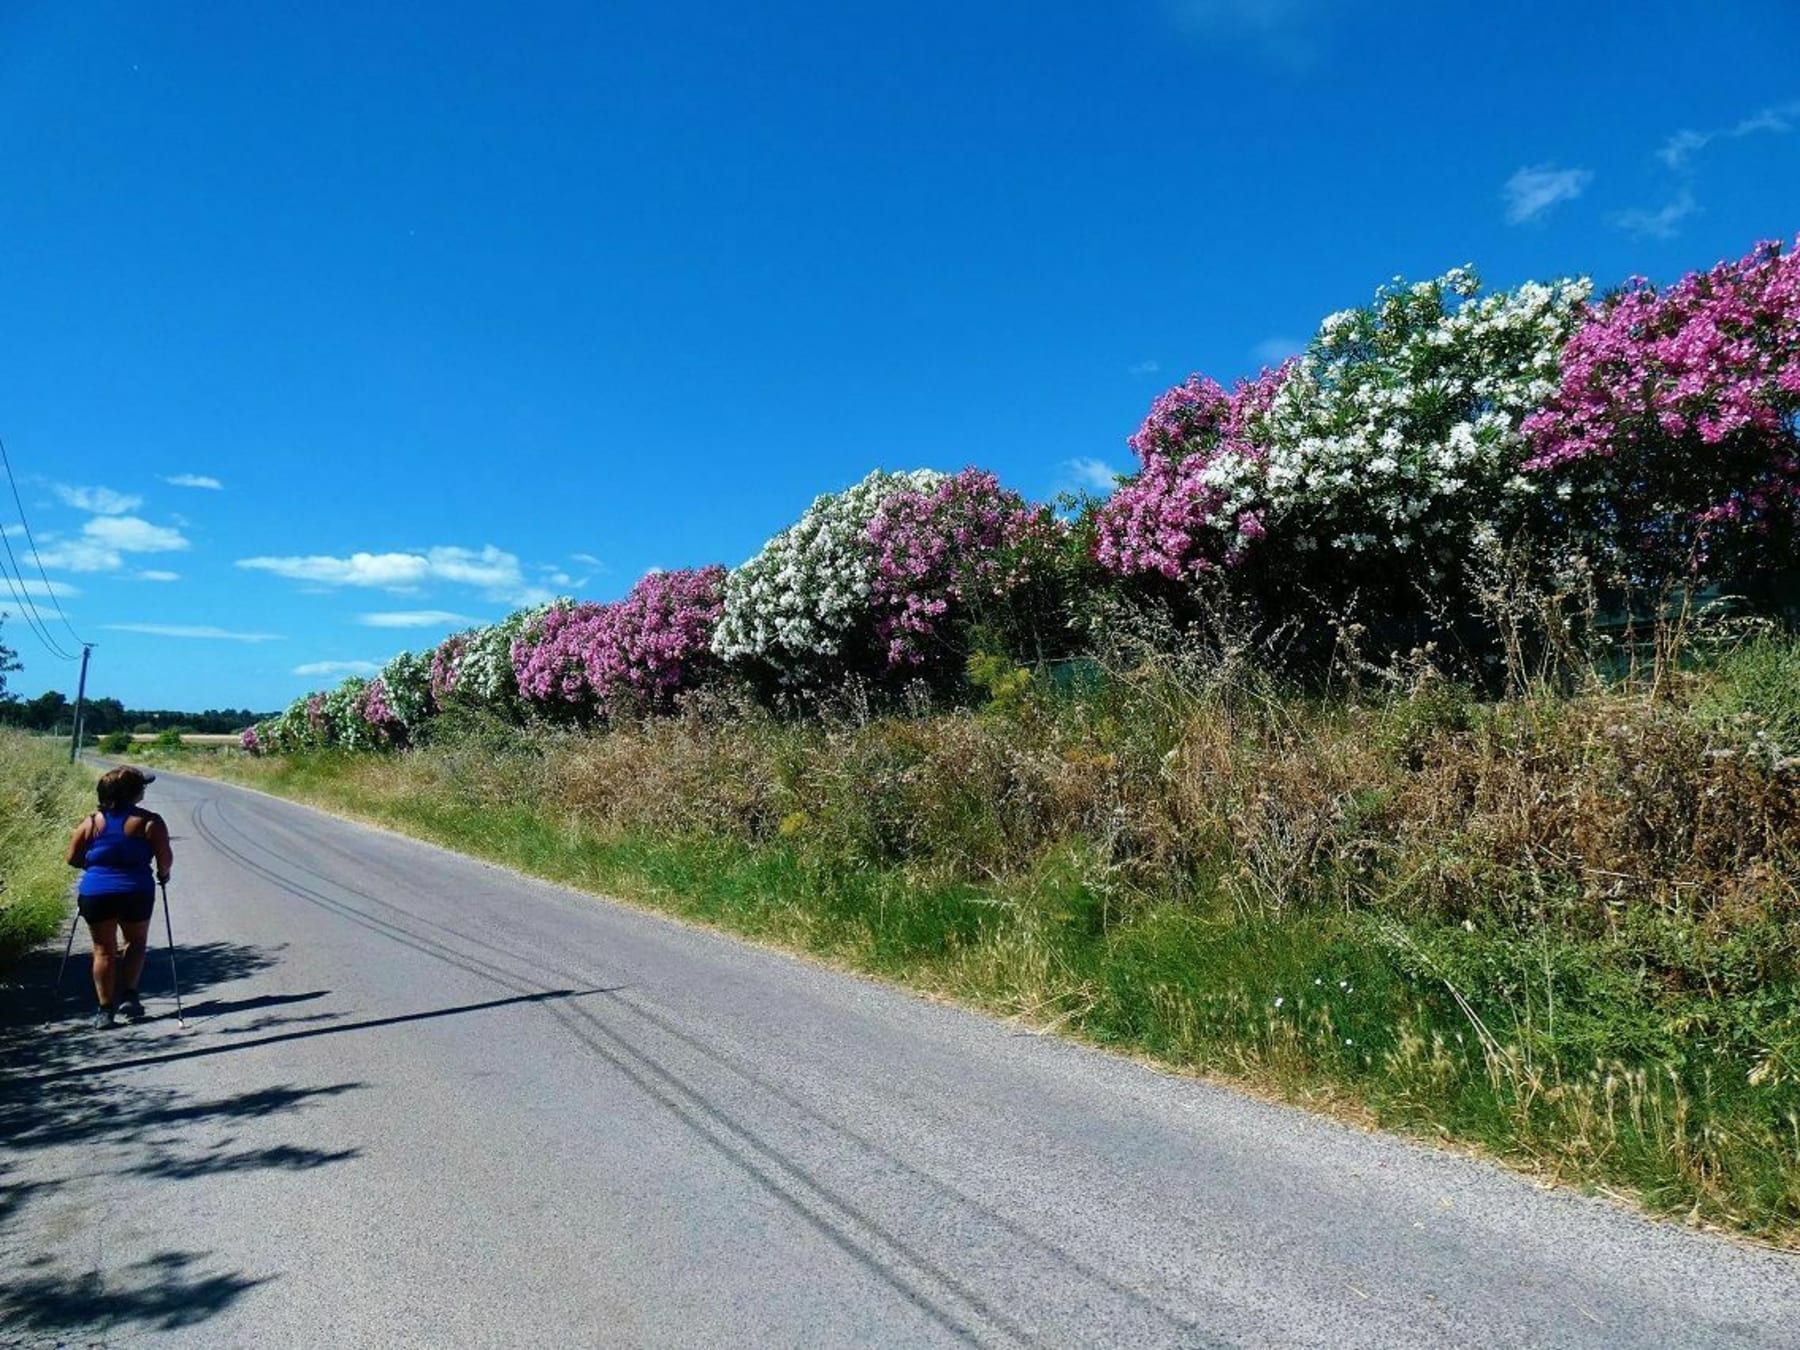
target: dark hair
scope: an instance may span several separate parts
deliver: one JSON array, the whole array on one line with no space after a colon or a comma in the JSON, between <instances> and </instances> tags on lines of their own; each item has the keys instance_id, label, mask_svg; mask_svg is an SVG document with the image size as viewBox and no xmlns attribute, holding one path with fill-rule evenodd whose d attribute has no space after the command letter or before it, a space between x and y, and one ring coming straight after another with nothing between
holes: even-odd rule
<instances>
[{"instance_id":1,"label":"dark hair","mask_svg":"<svg viewBox=\"0 0 1800 1350\"><path fill-rule=\"evenodd\" d=\"M113 809L134 805L142 798L148 781L143 772L133 766L123 766L109 771L101 776L96 786L96 792L99 806L103 809Z\"/></svg>"}]
</instances>

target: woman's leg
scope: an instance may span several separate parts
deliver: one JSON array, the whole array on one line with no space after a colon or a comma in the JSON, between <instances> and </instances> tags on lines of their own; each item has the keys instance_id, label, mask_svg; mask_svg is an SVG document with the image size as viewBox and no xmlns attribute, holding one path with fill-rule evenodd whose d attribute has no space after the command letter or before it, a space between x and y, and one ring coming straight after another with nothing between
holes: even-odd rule
<instances>
[{"instance_id":1,"label":"woman's leg","mask_svg":"<svg viewBox=\"0 0 1800 1350\"><path fill-rule=\"evenodd\" d=\"M114 919L94 920L88 921L93 947L93 982L100 1005L104 1008L112 1008L116 983L116 946L118 923Z\"/></svg>"},{"instance_id":2,"label":"woman's leg","mask_svg":"<svg viewBox=\"0 0 1800 1350\"><path fill-rule=\"evenodd\" d=\"M126 943L115 987L121 992L128 991L134 993L138 988L147 953L147 937L150 924L149 919L141 922L122 922L119 927Z\"/></svg>"}]
</instances>

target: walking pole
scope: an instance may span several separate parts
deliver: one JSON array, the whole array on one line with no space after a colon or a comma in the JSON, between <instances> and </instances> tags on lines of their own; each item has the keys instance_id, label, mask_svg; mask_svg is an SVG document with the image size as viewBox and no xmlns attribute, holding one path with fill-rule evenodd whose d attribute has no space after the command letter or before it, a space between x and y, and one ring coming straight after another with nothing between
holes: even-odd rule
<instances>
[{"instance_id":1,"label":"walking pole","mask_svg":"<svg viewBox=\"0 0 1800 1350\"><path fill-rule=\"evenodd\" d=\"M70 958L74 938L80 919L79 907L72 918L68 940L65 949L65 954L60 965L55 986L56 991L60 994L67 963Z\"/></svg>"},{"instance_id":2,"label":"walking pole","mask_svg":"<svg viewBox=\"0 0 1800 1350\"><path fill-rule=\"evenodd\" d=\"M170 915L166 880L158 883L161 888L169 955L171 966L171 976L177 1007L178 1024L185 1030L185 1020L180 997L174 942Z\"/></svg>"}]
</instances>

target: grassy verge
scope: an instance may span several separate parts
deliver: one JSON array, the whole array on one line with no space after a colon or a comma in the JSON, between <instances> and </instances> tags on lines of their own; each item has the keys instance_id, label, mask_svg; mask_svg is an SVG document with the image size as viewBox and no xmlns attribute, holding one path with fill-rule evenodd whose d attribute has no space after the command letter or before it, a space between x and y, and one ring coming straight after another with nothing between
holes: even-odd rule
<instances>
[{"instance_id":1,"label":"grassy verge","mask_svg":"<svg viewBox=\"0 0 1800 1350\"><path fill-rule=\"evenodd\" d=\"M0 730L0 883L0 969L16 958L20 953L58 931L67 916L72 874L63 855L69 833L92 803L91 775L67 762L66 748L22 733Z\"/></svg>"},{"instance_id":2,"label":"grassy verge","mask_svg":"<svg viewBox=\"0 0 1800 1350\"><path fill-rule=\"evenodd\" d=\"M1603 691L1485 705L1440 687L1373 704L1191 696L1158 682L1066 692L986 713L883 719L832 728L694 718L591 736L519 733L490 725L447 726L437 744L402 755L196 758L194 765L580 887L606 891L1086 1039L1493 1154L1557 1178L1631 1194L1651 1209L1800 1246L1800 778L1768 737L1800 696L1765 658L1694 684L1675 700Z\"/></svg>"}]
</instances>

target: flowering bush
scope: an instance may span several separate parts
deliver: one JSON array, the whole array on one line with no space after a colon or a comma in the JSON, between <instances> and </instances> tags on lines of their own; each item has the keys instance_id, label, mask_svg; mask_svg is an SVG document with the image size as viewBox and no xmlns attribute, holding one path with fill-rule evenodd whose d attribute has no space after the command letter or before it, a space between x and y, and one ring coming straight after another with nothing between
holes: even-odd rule
<instances>
[{"instance_id":1,"label":"flowering bush","mask_svg":"<svg viewBox=\"0 0 1800 1350\"><path fill-rule=\"evenodd\" d=\"M720 565L652 573L641 579L623 601L606 607L599 641L590 652L587 665L589 680L602 704L611 703L627 692L650 707L666 707L672 696L696 684L711 660L710 642L723 614L727 570Z\"/></svg>"},{"instance_id":2,"label":"flowering bush","mask_svg":"<svg viewBox=\"0 0 1800 1350\"><path fill-rule=\"evenodd\" d=\"M615 714L626 700L645 708L666 708L674 695L698 680L711 656L709 644L722 612L726 570L718 566L650 574L641 579L623 601L604 605L585 604L554 608L523 632L514 647L515 672L521 696L542 711L579 717Z\"/></svg>"},{"instance_id":3,"label":"flowering bush","mask_svg":"<svg viewBox=\"0 0 1800 1350\"><path fill-rule=\"evenodd\" d=\"M1293 547L1321 545L1381 568L1410 567L1414 582L1434 582L1459 570L1471 535L1480 526L1515 533L1537 484L1520 473L1528 449L1522 422L1555 389L1561 349L1578 324L1591 287L1586 281L1536 283L1474 299L1479 282L1468 269L1455 269L1439 280L1380 291L1373 306L1328 317L1312 346L1269 405L1264 474L1272 510ZM1352 568L1354 580L1366 579L1368 570Z\"/></svg>"},{"instance_id":4,"label":"flowering bush","mask_svg":"<svg viewBox=\"0 0 1800 1350\"><path fill-rule=\"evenodd\" d=\"M430 658L430 690L434 704L441 707L446 705L456 690L463 658L468 645L470 635L475 629L446 636L435 649Z\"/></svg>"},{"instance_id":5,"label":"flowering bush","mask_svg":"<svg viewBox=\"0 0 1800 1350\"><path fill-rule=\"evenodd\" d=\"M262 753L264 748L262 737L259 733L258 727L254 725L243 729L240 733L240 744L242 749L248 753L255 755Z\"/></svg>"},{"instance_id":6,"label":"flowering bush","mask_svg":"<svg viewBox=\"0 0 1800 1350\"><path fill-rule=\"evenodd\" d=\"M403 651L392 658L381 670L378 681L382 688L382 697L388 713L387 724L406 739L415 737L435 708L432 690L432 667L430 658Z\"/></svg>"},{"instance_id":7,"label":"flowering bush","mask_svg":"<svg viewBox=\"0 0 1800 1350\"><path fill-rule=\"evenodd\" d=\"M1101 564L1119 575L1155 573L1175 580L1238 561L1251 543L1263 537L1266 502L1259 468L1266 452L1258 436L1260 421L1292 366L1287 363L1227 393L1215 382L1197 374L1158 397L1140 430L1127 441L1140 461L1140 471L1114 492L1099 512L1095 553Z\"/></svg>"},{"instance_id":8,"label":"flowering bush","mask_svg":"<svg viewBox=\"0 0 1800 1350\"><path fill-rule=\"evenodd\" d=\"M1515 529L1537 484L1520 473L1526 456L1523 419L1554 390L1561 347L1575 329L1589 288L1585 282L1534 283L1478 299L1474 273L1457 268L1437 280L1380 289L1372 305L1327 317L1304 356L1228 394L1199 376L1160 398L1132 444L1144 468L1102 510L1096 556L1112 571L1181 577L1242 561L1254 553L1288 586L1299 580L1323 592L1441 582L1456 569L1476 527Z\"/></svg>"},{"instance_id":9,"label":"flowering bush","mask_svg":"<svg viewBox=\"0 0 1800 1350\"><path fill-rule=\"evenodd\" d=\"M1033 506L1016 493L1002 488L994 474L971 468L922 488L898 490L881 501L865 532L874 555L870 599L876 618L876 632L890 667L919 665L933 647L942 643L952 618L967 620L984 605L1002 601L1049 572L1062 531L1047 508Z\"/></svg>"},{"instance_id":10,"label":"flowering bush","mask_svg":"<svg viewBox=\"0 0 1800 1350\"><path fill-rule=\"evenodd\" d=\"M1560 383L1525 425L1534 449L1526 470L1558 487L1571 504L1563 519L1637 578L1675 576L1694 568L1720 575L1750 561L1788 560L1800 497L1800 445L1795 419L1800 410L1800 255L1769 241L1741 259L1691 274L1661 292L1641 277L1593 308L1563 349Z\"/></svg>"},{"instance_id":11,"label":"flowering bush","mask_svg":"<svg viewBox=\"0 0 1800 1350\"><path fill-rule=\"evenodd\" d=\"M591 644L603 606L593 603L553 605L526 623L512 645L512 663L519 697L537 709L586 716L596 711L594 694L586 674L584 654Z\"/></svg>"},{"instance_id":12,"label":"flowering bush","mask_svg":"<svg viewBox=\"0 0 1800 1350\"><path fill-rule=\"evenodd\" d=\"M404 737L404 728L391 706L384 680L378 676L363 685L361 692L350 701L348 722L344 730L348 736L360 740L365 737L376 745L386 745Z\"/></svg>"},{"instance_id":13,"label":"flowering bush","mask_svg":"<svg viewBox=\"0 0 1800 1350\"><path fill-rule=\"evenodd\" d=\"M430 684L434 702L441 708L454 701L475 705L503 715L515 712L518 692L512 647L527 627L538 622L554 608L567 607L571 602L562 599L551 604L519 610L493 625L471 629L446 638L433 653L430 663Z\"/></svg>"},{"instance_id":14,"label":"flowering bush","mask_svg":"<svg viewBox=\"0 0 1800 1350\"><path fill-rule=\"evenodd\" d=\"M871 597L875 558L866 533L883 501L896 492L930 490L943 476L926 469L896 474L875 471L845 491L820 495L796 523L766 543L759 553L729 574L725 586L722 616L712 640L712 651L724 660L761 663L786 683L802 680L839 661L857 659L861 642L872 639Z\"/></svg>"}]
</instances>

